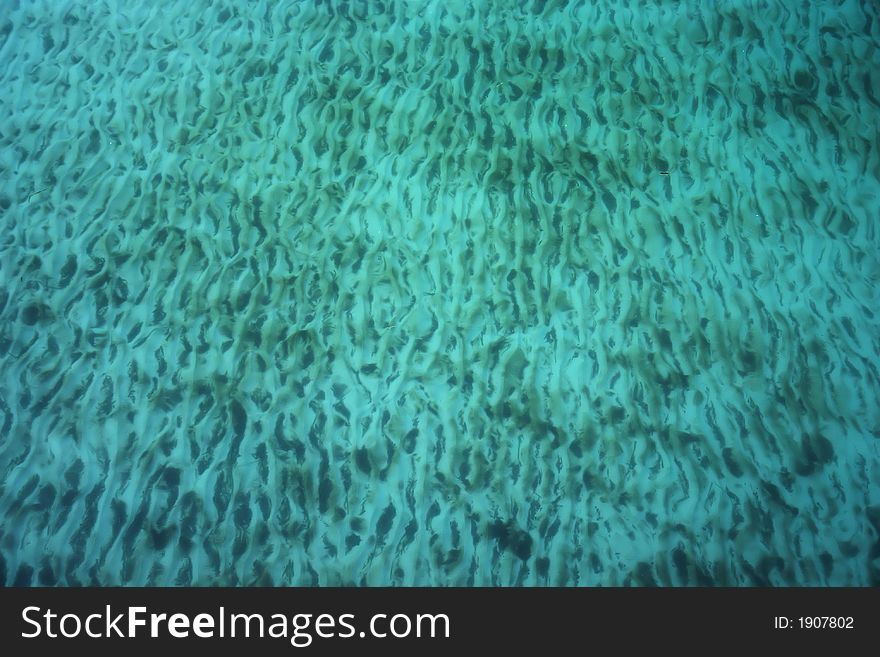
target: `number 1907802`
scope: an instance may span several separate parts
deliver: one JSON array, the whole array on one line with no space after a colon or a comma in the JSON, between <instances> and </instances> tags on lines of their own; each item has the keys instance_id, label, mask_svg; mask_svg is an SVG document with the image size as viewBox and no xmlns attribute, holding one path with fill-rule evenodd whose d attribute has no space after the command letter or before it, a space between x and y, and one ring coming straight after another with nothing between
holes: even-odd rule
<instances>
[{"instance_id":1,"label":"number 1907802","mask_svg":"<svg viewBox=\"0 0 880 657\"><path fill-rule=\"evenodd\" d=\"M793 618L778 616L774 618L774 629L854 629L854 617L818 616L804 616Z\"/></svg>"}]
</instances>

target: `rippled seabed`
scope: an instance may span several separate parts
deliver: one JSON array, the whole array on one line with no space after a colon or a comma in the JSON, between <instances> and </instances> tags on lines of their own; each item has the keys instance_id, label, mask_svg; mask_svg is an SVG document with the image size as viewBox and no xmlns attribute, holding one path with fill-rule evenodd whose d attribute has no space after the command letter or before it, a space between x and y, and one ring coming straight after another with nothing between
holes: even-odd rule
<instances>
[{"instance_id":1,"label":"rippled seabed","mask_svg":"<svg viewBox=\"0 0 880 657\"><path fill-rule=\"evenodd\" d=\"M0 581L13 584L827 585L880 583L879 212L880 204L880 16L870 2L292 2L20 1L0 8L0 212L0 519Z\"/></svg>"}]
</instances>

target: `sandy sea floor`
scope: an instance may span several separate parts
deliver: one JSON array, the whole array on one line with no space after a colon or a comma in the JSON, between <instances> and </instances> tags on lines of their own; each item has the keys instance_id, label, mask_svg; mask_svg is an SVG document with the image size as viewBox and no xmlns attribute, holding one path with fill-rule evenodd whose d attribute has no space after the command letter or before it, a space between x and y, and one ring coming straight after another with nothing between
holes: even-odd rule
<instances>
[{"instance_id":1,"label":"sandy sea floor","mask_svg":"<svg viewBox=\"0 0 880 657\"><path fill-rule=\"evenodd\" d=\"M0 584L728 585L880 585L880 216L880 17L875 3L854 1L334 2L8 1L0 5L0 411Z\"/></svg>"}]
</instances>

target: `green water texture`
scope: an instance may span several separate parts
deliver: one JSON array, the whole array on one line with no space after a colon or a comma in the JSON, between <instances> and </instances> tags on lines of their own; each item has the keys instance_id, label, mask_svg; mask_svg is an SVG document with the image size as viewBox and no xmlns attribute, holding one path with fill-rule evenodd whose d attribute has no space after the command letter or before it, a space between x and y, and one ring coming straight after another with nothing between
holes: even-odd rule
<instances>
[{"instance_id":1,"label":"green water texture","mask_svg":"<svg viewBox=\"0 0 880 657\"><path fill-rule=\"evenodd\" d=\"M827 586L880 584L880 243L880 14L876 3L855 1L463 1L2 0L0 11L0 583L11 585Z\"/></svg>"}]
</instances>

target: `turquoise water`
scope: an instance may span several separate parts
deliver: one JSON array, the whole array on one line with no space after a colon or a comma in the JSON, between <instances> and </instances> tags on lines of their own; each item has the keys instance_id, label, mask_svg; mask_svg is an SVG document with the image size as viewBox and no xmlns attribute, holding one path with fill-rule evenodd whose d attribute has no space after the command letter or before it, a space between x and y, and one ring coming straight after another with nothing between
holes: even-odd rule
<instances>
[{"instance_id":1,"label":"turquoise water","mask_svg":"<svg viewBox=\"0 0 880 657\"><path fill-rule=\"evenodd\" d=\"M411 2L4 0L0 4L0 528L0 581L8 585L877 585L880 581L880 362L878 211L880 207L880 11L872 2L614 2Z\"/></svg>"}]
</instances>

